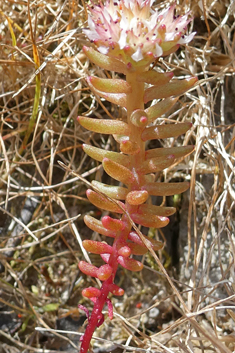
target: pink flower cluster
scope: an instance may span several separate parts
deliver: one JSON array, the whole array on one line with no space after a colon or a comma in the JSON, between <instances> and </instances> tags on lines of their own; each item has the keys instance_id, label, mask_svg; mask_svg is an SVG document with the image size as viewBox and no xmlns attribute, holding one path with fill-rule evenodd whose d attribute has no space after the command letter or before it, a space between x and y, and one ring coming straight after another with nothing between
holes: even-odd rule
<instances>
[{"instance_id":1,"label":"pink flower cluster","mask_svg":"<svg viewBox=\"0 0 235 353\"><path fill-rule=\"evenodd\" d=\"M100 3L90 8L91 13L88 18L89 29L84 29L84 32L90 40L95 43L100 53L125 59L127 57L131 58L134 62L138 62L142 60L147 56L152 55L154 59L167 55L171 52L176 50L180 44L184 44L190 42L196 33L194 32L187 36L185 34L188 24L191 20L190 12L182 16L174 16L175 8L175 4L170 7L159 12L150 8L155 0L107 0L104 4Z\"/></svg>"}]
</instances>

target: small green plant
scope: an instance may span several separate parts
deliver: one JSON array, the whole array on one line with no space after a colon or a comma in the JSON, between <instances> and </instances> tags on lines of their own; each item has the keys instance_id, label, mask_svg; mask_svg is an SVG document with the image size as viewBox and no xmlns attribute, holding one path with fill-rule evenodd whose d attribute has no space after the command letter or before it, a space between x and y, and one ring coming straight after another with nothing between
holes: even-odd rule
<instances>
[{"instance_id":1,"label":"small green plant","mask_svg":"<svg viewBox=\"0 0 235 353\"><path fill-rule=\"evenodd\" d=\"M88 47L83 48L84 53L93 63L106 70L114 71L125 75L125 79L103 79L96 77L87 77L87 83L93 92L106 100L124 108L126 112L126 121L106 119L102 120L79 116L78 121L85 128L96 133L111 134L120 145L120 153L105 150L85 144L82 149L92 158L102 163L105 172L123 186L110 186L93 180L94 188L100 191L87 190L87 196L91 203L104 210L119 214L119 218L104 216L100 221L88 215L83 219L89 228L103 235L114 239L112 247L106 243L89 240L83 240L83 247L91 253L100 254L104 262L99 268L84 261L79 262L79 269L87 275L97 278L103 283L101 289L90 287L83 290L82 295L92 300L94 307L90 317L87 308L78 306L87 312L88 322L81 344L80 353L87 353L94 330L104 322L102 310L107 303L110 320L113 316L112 303L108 297L109 293L120 296L125 292L115 284L115 275L119 265L131 271L140 271L144 265L131 256L145 254L149 247L156 251L162 248L162 243L142 235L135 231L135 224L151 228L163 228L169 223L168 217L175 212L175 208L151 205L151 196L167 196L181 193L188 189L189 184L185 182L171 184L154 182L154 174L172 165L175 160L192 152L193 146L154 149L146 150L146 141L176 137L188 131L191 126L191 122L177 123L154 124L155 120L171 109L178 99L173 97L181 95L194 85L197 80L194 76L183 80L173 79L173 73L151 68L151 64L159 58L175 52L181 44L188 43L195 34L185 35L187 24L191 21L190 14L174 17L175 5L159 12L152 9L153 0L112 0L89 7L88 28L84 32L96 48ZM154 100L153 104L144 105Z\"/></svg>"}]
</instances>

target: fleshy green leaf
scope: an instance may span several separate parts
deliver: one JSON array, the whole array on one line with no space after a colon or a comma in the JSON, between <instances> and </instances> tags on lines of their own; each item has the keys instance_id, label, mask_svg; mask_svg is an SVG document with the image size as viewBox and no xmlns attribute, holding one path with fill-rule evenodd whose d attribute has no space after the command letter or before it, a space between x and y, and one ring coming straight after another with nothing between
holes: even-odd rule
<instances>
[{"instance_id":1,"label":"fleshy green leaf","mask_svg":"<svg viewBox=\"0 0 235 353\"><path fill-rule=\"evenodd\" d=\"M149 195L147 191L146 193L146 190L136 190L128 193L127 196L126 200L129 204L134 205L140 205L147 201Z\"/></svg>"},{"instance_id":2,"label":"fleshy green leaf","mask_svg":"<svg viewBox=\"0 0 235 353\"><path fill-rule=\"evenodd\" d=\"M125 205L119 201L117 201L118 204L117 204L107 199L103 196L89 189L88 189L86 193L87 196L90 202L97 207L111 212L119 213L123 213L123 212L122 208L117 205L120 204L124 209L125 207Z\"/></svg>"},{"instance_id":3,"label":"fleshy green leaf","mask_svg":"<svg viewBox=\"0 0 235 353\"><path fill-rule=\"evenodd\" d=\"M84 261L80 261L78 265L79 269L85 274L89 276L96 277L97 277L98 268L95 266L91 264Z\"/></svg>"},{"instance_id":4,"label":"fleshy green leaf","mask_svg":"<svg viewBox=\"0 0 235 353\"><path fill-rule=\"evenodd\" d=\"M117 186L112 186L93 180L92 182L92 186L93 185L103 193L110 197L111 198L113 198L117 200L125 200L126 196L128 192L128 189L123 187Z\"/></svg>"},{"instance_id":5,"label":"fleshy green leaf","mask_svg":"<svg viewBox=\"0 0 235 353\"><path fill-rule=\"evenodd\" d=\"M168 83L174 75L173 72L161 73L158 72L153 70L148 70L150 71L144 72L142 73L137 76L137 81L142 82L144 82L150 84L155 85L158 87L159 87Z\"/></svg>"},{"instance_id":6,"label":"fleshy green leaf","mask_svg":"<svg viewBox=\"0 0 235 353\"><path fill-rule=\"evenodd\" d=\"M92 287L87 287L89 288L84 288L86 289L82 290L82 295L87 298L92 298L99 297L101 293L101 292L98 288Z\"/></svg>"},{"instance_id":7,"label":"fleshy green leaf","mask_svg":"<svg viewBox=\"0 0 235 353\"><path fill-rule=\"evenodd\" d=\"M126 65L119 60L114 58L111 58L94 50L93 48L84 46L83 50L85 54L93 63L102 68L106 70L113 71L120 73L126 74L128 71Z\"/></svg>"},{"instance_id":8,"label":"fleshy green leaf","mask_svg":"<svg viewBox=\"0 0 235 353\"><path fill-rule=\"evenodd\" d=\"M142 137L143 142L144 141L155 139L163 139L171 137L176 137L187 132L191 127L193 125L190 123L176 123L178 124L173 124L155 125L144 129L144 130L141 137Z\"/></svg>"},{"instance_id":9,"label":"fleshy green leaf","mask_svg":"<svg viewBox=\"0 0 235 353\"><path fill-rule=\"evenodd\" d=\"M198 79L196 77L192 77L187 79L181 80L176 80L169 83L168 83L160 88L160 90L158 86L153 86L149 88L146 89L144 95L144 103L146 103L154 99L159 99L166 98L172 96L176 96L180 95L184 93L188 90L196 83Z\"/></svg>"},{"instance_id":10,"label":"fleshy green leaf","mask_svg":"<svg viewBox=\"0 0 235 353\"><path fill-rule=\"evenodd\" d=\"M82 116L79 116L77 119L80 124L85 128L88 130L98 133L107 134L124 134L128 135L129 133L129 125L124 122L115 120L111 120L105 119L106 120L99 119L95 119Z\"/></svg>"},{"instance_id":11,"label":"fleshy green leaf","mask_svg":"<svg viewBox=\"0 0 235 353\"><path fill-rule=\"evenodd\" d=\"M83 149L86 154L87 154L92 158L98 161L102 162L104 158L107 158L124 166L128 167L130 163L129 157L120 153L104 150L90 145L84 144L83 145Z\"/></svg>"},{"instance_id":12,"label":"fleshy green leaf","mask_svg":"<svg viewBox=\"0 0 235 353\"><path fill-rule=\"evenodd\" d=\"M85 250L94 254L105 254L103 253L111 254L113 251L112 247L106 243L98 241L88 240L87 239L82 242L82 243Z\"/></svg>"},{"instance_id":13,"label":"fleshy green leaf","mask_svg":"<svg viewBox=\"0 0 235 353\"><path fill-rule=\"evenodd\" d=\"M124 80L118 79L105 79L97 77L91 76L86 79L90 85L91 85L96 89L102 92L111 93L123 93L128 94L126 93L131 93L132 90L130 85Z\"/></svg>"},{"instance_id":14,"label":"fleshy green leaf","mask_svg":"<svg viewBox=\"0 0 235 353\"><path fill-rule=\"evenodd\" d=\"M162 249L163 245L163 243L154 239L150 238L146 236L142 235L146 240L149 244L151 246L152 246L155 251ZM145 247L145 245L142 241L139 236L136 232L130 232L128 236L128 239L132 241L134 243L142 246Z\"/></svg>"},{"instance_id":15,"label":"fleshy green leaf","mask_svg":"<svg viewBox=\"0 0 235 353\"><path fill-rule=\"evenodd\" d=\"M111 231L117 232L120 231L124 230L125 226L125 225L121 220L112 218L108 216L104 216L102 219L102 223L105 228ZM110 253L108 250L106 253Z\"/></svg>"},{"instance_id":16,"label":"fleshy green leaf","mask_svg":"<svg viewBox=\"0 0 235 353\"><path fill-rule=\"evenodd\" d=\"M141 271L143 268L143 264L135 259L125 258L121 256L119 256L117 260L120 265L129 270L135 272Z\"/></svg>"},{"instance_id":17,"label":"fleshy green leaf","mask_svg":"<svg viewBox=\"0 0 235 353\"><path fill-rule=\"evenodd\" d=\"M193 152L194 148L194 146L180 146L182 147L164 148L159 148L148 150L145 153L146 160L147 159L161 157L165 156L174 155L176 159L177 158L183 157Z\"/></svg>"},{"instance_id":18,"label":"fleshy green leaf","mask_svg":"<svg viewBox=\"0 0 235 353\"><path fill-rule=\"evenodd\" d=\"M150 183L146 184L143 188L148 191L150 195L157 196L169 196L182 193L182 192L186 191L189 187L189 182L169 183L164 183L156 182L154 183Z\"/></svg>"},{"instance_id":19,"label":"fleshy green leaf","mask_svg":"<svg viewBox=\"0 0 235 353\"><path fill-rule=\"evenodd\" d=\"M135 213L137 214L132 214L132 218L134 222L146 227L160 228L164 227L169 223L169 219L166 217L162 217L150 214L139 214Z\"/></svg>"},{"instance_id":20,"label":"fleshy green leaf","mask_svg":"<svg viewBox=\"0 0 235 353\"><path fill-rule=\"evenodd\" d=\"M174 163L175 159L175 156L173 155L168 155L170 156L165 156L146 160L138 169L138 172L142 174L157 173L155 172L161 171L170 166Z\"/></svg>"},{"instance_id":21,"label":"fleshy green leaf","mask_svg":"<svg viewBox=\"0 0 235 353\"><path fill-rule=\"evenodd\" d=\"M150 214L154 215L167 217L175 213L176 211L177 210L173 207L169 207L157 206L148 204L144 204L139 206L139 212L146 215Z\"/></svg>"},{"instance_id":22,"label":"fleshy green leaf","mask_svg":"<svg viewBox=\"0 0 235 353\"><path fill-rule=\"evenodd\" d=\"M103 161L103 165L104 169L108 175L117 180L127 185L132 184L134 180L134 177L131 171L127 168L117 163L112 161L107 158L106 157Z\"/></svg>"},{"instance_id":23,"label":"fleshy green leaf","mask_svg":"<svg viewBox=\"0 0 235 353\"><path fill-rule=\"evenodd\" d=\"M92 230L102 235L107 236L114 238L115 236L115 232L112 232L108 230L103 226L101 221L91 216L87 215L85 215L84 220L85 224Z\"/></svg>"},{"instance_id":24,"label":"fleshy green leaf","mask_svg":"<svg viewBox=\"0 0 235 353\"><path fill-rule=\"evenodd\" d=\"M154 122L155 120L163 115L169 111L174 105L177 102L178 98L178 97L176 98L167 98L153 105L146 109L145 108L145 113L146 113L148 117L149 123Z\"/></svg>"}]
</instances>

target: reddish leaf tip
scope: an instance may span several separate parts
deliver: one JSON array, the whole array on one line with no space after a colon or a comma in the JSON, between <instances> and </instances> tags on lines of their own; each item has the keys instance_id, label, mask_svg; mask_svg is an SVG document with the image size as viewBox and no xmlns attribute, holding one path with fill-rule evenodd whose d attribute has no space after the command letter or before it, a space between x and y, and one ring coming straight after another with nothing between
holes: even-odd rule
<instances>
[{"instance_id":1,"label":"reddish leaf tip","mask_svg":"<svg viewBox=\"0 0 235 353\"><path fill-rule=\"evenodd\" d=\"M98 279L102 280L100 281L104 281L106 280L111 276L112 272L112 267L109 265L107 264L102 266L98 269L97 274Z\"/></svg>"}]
</instances>

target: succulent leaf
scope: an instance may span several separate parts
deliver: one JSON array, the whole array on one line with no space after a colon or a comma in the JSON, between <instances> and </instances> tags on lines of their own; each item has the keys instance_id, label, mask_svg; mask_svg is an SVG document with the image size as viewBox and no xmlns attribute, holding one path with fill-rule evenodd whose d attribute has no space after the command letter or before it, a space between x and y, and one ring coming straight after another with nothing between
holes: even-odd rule
<instances>
[{"instance_id":1,"label":"succulent leaf","mask_svg":"<svg viewBox=\"0 0 235 353\"><path fill-rule=\"evenodd\" d=\"M130 256L132 252L130 247L128 246L122 246L118 251L118 255L123 257L126 258Z\"/></svg>"},{"instance_id":2,"label":"succulent leaf","mask_svg":"<svg viewBox=\"0 0 235 353\"><path fill-rule=\"evenodd\" d=\"M120 231L124 230L125 226L124 222L120 220L112 218L108 216L104 216L102 219L102 225L107 229L111 231L117 232ZM109 253L108 251L105 253Z\"/></svg>"},{"instance_id":3,"label":"succulent leaf","mask_svg":"<svg viewBox=\"0 0 235 353\"><path fill-rule=\"evenodd\" d=\"M163 50L165 55L163 56L167 55L165 54L166 52L167 54L168 55L176 51L179 47L180 46L174 43L178 40L179 36L177 33L175 36L175 40L167 42L162 44L162 48Z\"/></svg>"},{"instance_id":4,"label":"succulent leaf","mask_svg":"<svg viewBox=\"0 0 235 353\"><path fill-rule=\"evenodd\" d=\"M126 167L128 167L130 164L129 157L120 153L104 150L90 145L84 144L83 143L83 148L84 152L90 156L92 158L98 161L102 162L104 158L107 158Z\"/></svg>"},{"instance_id":5,"label":"succulent leaf","mask_svg":"<svg viewBox=\"0 0 235 353\"><path fill-rule=\"evenodd\" d=\"M175 156L173 155L169 155L167 156L159 157L146 160L138 169L138 172L142 174L157 173L155 172L161 171L170 166L174 163L175 159Z\"/></svg>"},{"instance_id":6,"label":"succulent leaf","mask_svg":"<svg viewBox=\"0 0 235 353\"><path fill-rule=\"evenodd\" d=\"M120 79L105 79L93 76L90 76L86 78L86 79L89 84L97 90L108 93L123 93L128 94L126 93L131 93L132 89L130 85L124 80Z\"/></svg>"},{"instance_id":7,"label":"succulent leaf","mask_svg":"<svg viewBox=\"0 0 235 353\"><path fill-rule=\"evenodd\" d=\"M85 274L92 277L97 277L98 269L97 267L84 261L80 261L78 265L79 269Z\"/></svg>"},{"instance_id":8,"label":"succulent leaf","mask_svg":"<svg viewBox=\"0 0 235 353\"><path fill-rule=\"evenodd\" d=\"M190 123L179 123L177 124L172 124L156 125L149 127L145 128L143 132L141 137L143 141L145 141L155 139L163 139L171 137L176 137L187 132L191 127L193 125Z\"/></svg>"},{"instance_id":9,"label":"succulent leaf","mask_svg":"<svg viewBox=\"0 0 235 353\"><path fill-rule=\"evenodd\" d=\"M149 228L161 228L166 226L169 222L169 218L165 217L162 217L150 214L141 214L133 213L132 216L133 221L136 223Z\"/></svg>"},{"instance_id":10,"label":"succulent leaf","mask_svg":"<svg viewBox=\"0 0 235 353\"><path fill-rule=\"evenodd\" d=\"M157 196L169 196L182 193L186 191L189 187L189 182L169 183L164 183L157 182L153 183L149 183L142 187L148 191L150 195Z\"/></svg>"},{"instance_id":11,"label":"succulent leaf","mask_svg":"<svg viewBox=\"0 0 235 353\"><path fill-rule=\"evenodd\" d=\"M159 148L148 150L145 152L145 156L147 160L148 159L166 156L173 155L177 158L183 157L193 152L194 148L194 146L180 146L182 147L164 148Z\"/></svg>"},{"instance_id":12,"label":"succulent leaf","mask_svg":"<svg viewBox=\"0 0 235 353\"><path fill-rule=\"evenodd\" d=\"M155 85L158 87L159 87L168 83L174 75L173 72L161 73L153 70L149 70L149 71L139 74L136 81L143 82L150 84Z\"/></svg>"},{"instance_id":13,"label":"succulent leaf","mask_svg":"<svg viewBox=\"0 0 235 353\"><path fill-rule=\"evenodd\" d=\"M97 278L101 280L101 281L105 281L106 280L112 275L112 267L108 264L102 266L98 269L97 274Z\"/></svg>"},{"instance_id":14,"label":"succulent leaf","mask_svg":"<svg viewBox=\"0 0 235 353\"><path fill-rule=\"evenodd\" d=\"M126 107L127 102L126 98L126 94L124 93L108 93L101 91L97 89L91 84L89 80L87 80L88 83L90 88L94 93L110 102L121 106L122 107Z\"/></svg>"},{"instance_id":15,"label":"succulent leaf","mask_svg":"<svg viewBox=\"0 0 235 353\"><path fill-rule=\"evenodd\" d=\"M116 285L115 284L111 284L113 285L110 285L110 292L115 295L120 296L122 296L124 294L124 290Z\"/></svg>"},{"instance_id":16,"label":"succulent leaf","mask_svg":"<svg viewBox=\"0 0 235 353\"><path fill-rule=\"evenodd\" d=\"M115 238L116 234L116 233L108 231L102 224L102 222L91 216L85 214L84 221L88 228L89 228L95 232L99 233L99 234L110 237Z\"/></svg>"},{"instance_id":17,"label":"succulent leaf","mask_svg":"<svg viewBox=\"0 0 235 353\"><path fill-rule=\"evenodd\" d=\"M83 46L83 50L85 54L89 59L91 61L96 65L106 70L113 71L124 74L126 74L128 71L126 64L117 59L108 57L106 55L102 54L90 47Z\"/></svg>"},{"instance_id":18,"label":"succulent leaf","mask_svg":"<svg viewBox=\"0 0 235 353\"><path fill-rule=\"evenodd\" d=\"M166 52L165 50L163 56L167 56L175 52L179 49L180 45L178 44L177 44L173 46L168 50Z\"/></svg>"},{"instance_id":19,"label":"succulent leaf","mask_svg":"<svg viewBox=\"0 0 235 353\"><path fill-rule=\"evenodd\" d=\"M162 249L163 245L163 243L154 239L152 239L146 236L142 235L149 244L151 246L152 246L155 251ZM130 232L128 236L128 239L132 241L134 243L139 245L143 247L145 247L145 245L142 241L139 236L136 232Z\"/></svg>"},{"instance_id":20,"label":"succulent leaf","mask_svg":"<svg viewBox=\"0 0 235 353\"><path fill-rule=\"evenodd\" d=\"M110 320L114 319L113 318L113 306L111 301L108 297L106 301L108 308L108 315Z\"/></svg>"},{"instance_id":21,"label":"succulent leaf","mask_svg":"<svg viewBox=\"0 0 235 353\"><path fill-rule=\"evenodd\" d=\"M139 209L140 214L142 214L149 215L149 214L161 216L167 217L175 213L176 211L177 210L173 207L169 207L157 206L149 204L142 204L144 205L140 205L138 211Z\"/></svg>"},{"instance_id":22,"label":"succulent leaf","mask_svg":"<svg viewBox=\"0 0 235 353\"><path fill-rule=\"evenodd\" d=\"M128 243L128 247L130 248L132 254L135 255L143 255L147 253L148 251L148 249L144 246L140 246L142 245L132 243Z\"/></svg>"},{"instance_id":23,"label":"succulent leaf","mask_svg":"<svg viewBox=\"0 0 235 353\"><path fill-rule=\"evenodd\" d=\"M165 85L159 90L159 86L153 86L149 88L146 89L144 95L144 103L146 103L154 99L159 99L166 98L172 96L176 96L180 95L184 93L192 87L198 79L196 77L192 77L187 79L181 80L177 80L170 82Z\"/></svg>"},{"instance_id":24,"label":"succulent leaf","mask_svg":"<svg viewBox=\"0 0 235 353\"><path fill-rule=\"evenodd\" d=\"M137 127L142 128L144 128L149 122L148 115L145 110L139 109L137 109L133 111L130 117L130 122Z\"/></svg>"},{"instance_id":25,"label":"succulent leaf","mask_svg":"<svg viewBox=\"0 0 235 353\"><path fill-rule=\"evenodd\" d=\"M129 136L127 136L120 134L114 134L113 136L116 142L118 142L120 144L123 142L127 141L128 139L129 141Z\"/></svg>"},{"instance_id":26,"label":"succulent leaf","mask_svg":"<svg viewBox=\"0 0 235 353\"><path fill-rule=\"evenodd\" d=\"M127 185L131 184L134 180L134 178L132 172L127 168L107 158L104 158L103 163L104 170L105 170L107 174L116 180L117 180Z\"/></svg>"},{"instance_id":27,"label":"succulent leaf","mask_svg":"<svg viewBox=\"0 0 235 353\"><path fill-rule=\"evenodd\" d=\"M177 102L178 98L178 97L176 98L167 98L153 105L146 109L145 110L146 115L147 113L149 123L153 122L154 121L169 111L174 105Z\"/></svg>"},{"instance_id":28,"label":"succulent leaf","mask_svg":"<svg viewBox=\"0 0 235 353\"><path fill-rule=\"evenodd\" d=\"M119 256L117 260L120 265L129 270L135 272L141 271L143 268L143 264L140 262L134 259L124 257L120 256Z\"/></svg>"},{"instance_id":29,"label":"succulent leaf","mask_svg":"<svg viewBox=\"0 0 235 353\"><path fill-rule=\"evenodd\" d=\"M126 200L129 204L134 205L140 205L147 201L149 195L147 191L145 190L136 190L128 193L127 196Z\"/></svg>"},{"instance_id":30,"label":"succulent leaf","mask_svg":"<svg viewBox=\"0 0 235 353\"><path fill-rule=\"evenodd\" d=\"M89 287L82 290L82 295L87 298L92 298L99 297L101 293L102 292L98 289L94 287Z\"/></svg>"},{"instance_id":31,"label":"succulent leaf","mask_svg":"<svg viewBox=\"0 0 235 353\"><path fill-rule=\"evenodd\" d=\"M128 192L128 189L123 187L117 186L112 186L93 180L92 183L97 189L108 196L109 197L118 200L125 200Z\"/></svg>"},{"instance_id":32,"label":"succulent leaf","mask_svg":"<svg viewBox=\"0 0 235 353\"><path fill-rule=\"evenodd\" d=\"M89 252L93 253L94 254L103 254L107 253L110 254L114 251L113 250L112 246L111 246L106 243L97 241L89 240L84 240L82 243L84 248Z\"/></svg>"},{"instance_id":33,"label":"succulent leaf","mask_svg":"<svg viewBox=\"0 0 235 353\"><path fill-rule=\"evenodd\" d=\"M109 263L110 258L110 254L102 254L100 255L104 262Z\"/></svg>"},{"instance_id":34,"label":"succulent leaf","mask_svg":"<svg viewBox=\"0 0 235 353\"><path fill-rule=\"evenodd\" d=\"M120 142L120 151L123 153L131 155L134 155L139 153L140 149L139 145L135 142L129 140L125 140Z\"/></svg>"},{"instance_id":35,"label":"succulent leaf","mask_svg":"<svg viewBox=\"0 0 235 353\"><path fill-rule=\"evenodd\" d=\"M129 133L129 127L125 122L114 120L110 120L106 119L106 120L99 119L95 119L82 116L79 116L77 119L80 124L81 125L88 130L98 133L109 134L124 134L128 135Z\"/></svg>"},{"instance_id":36,"label":"succulent leaf","mask_svg":"<svg viewBox=\"0 0 235 353\"><path fill-rule=\"evenodd\" d=\"M125 205L119 201L117 201L117 204L109 200L103 196L89 189L88 189L86 193L87 197L91 203L97 207L102 209L108 211L116 213L123 213L123 209L125 209ZM118 205L119 203L120 207Z\"/></svg>"}]
</instances>

